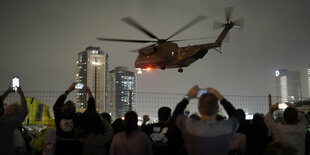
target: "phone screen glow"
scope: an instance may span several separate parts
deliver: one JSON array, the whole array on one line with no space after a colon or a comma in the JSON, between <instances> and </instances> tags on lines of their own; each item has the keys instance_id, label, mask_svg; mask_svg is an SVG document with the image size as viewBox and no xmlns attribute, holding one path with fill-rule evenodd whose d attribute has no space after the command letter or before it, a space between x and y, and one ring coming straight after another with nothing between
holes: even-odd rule
<instances>
[{"instance_id":1,"label":"phone screen glow","mask_svg":"<svg viewBox=\"0 0 310 155\"><path fill-rule=\"evenodd\" d=\"M79 83L78 83L75 85L75 89L82 89L84 85L85 84Z\"/></svg>"},{"instance_id":2,"label":"phone screen glow","mask_svg":"<svg viewBox=\"0 0 310 155\"><path fill-rule=\"evenodd\" d=\"M19 82L19 78L17 77L13 77L12 80L12 87L14 91L17 91L17 89L20 85Z\"/></svg>"},{"instance_id":3,"label":"phone screen glow","mask_svg":"<svg viewBox=\"0 0 310 155\"><path fill-rule=\"evenodd\" d=\"M197 96L198 98L204 94L208 92L207 91L206 89L200 89L197 94Z\"/></svg>"}]
</instances>

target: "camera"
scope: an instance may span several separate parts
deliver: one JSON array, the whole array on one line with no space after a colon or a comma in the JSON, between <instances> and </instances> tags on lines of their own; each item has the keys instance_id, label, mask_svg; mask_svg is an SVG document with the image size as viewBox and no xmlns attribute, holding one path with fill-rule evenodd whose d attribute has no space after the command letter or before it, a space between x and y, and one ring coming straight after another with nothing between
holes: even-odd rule
<instances>
[{"instance_id":1,"label":"camera","mask_svg":"<svg viewBox=\"0 0 310 155\"><path fill-rule=\"evenodd\" d=\"M12 80L12 90L16 92L20 86L19 77L13 77Z\"/></svg>"},{"instance_id":2,"label":"camera","mask_svg":"<svg viewBox=\"0 0 310 155\"><path fill-rule=\"evenodd\" d=\"M207 89L200 89L197 94L197 98L200 98L203 94L207 93Z\"/></svg>"},{"instance_id":3,"label":"camera","mask_svg":"<svg viewBox=\"0 0 310 155\"><path fill-rule=\"evenodd\" d=\"M84 85L83 83L78 83L75 85L75 89L79 90L83 89Z\"/></svg>"}]
</instances>

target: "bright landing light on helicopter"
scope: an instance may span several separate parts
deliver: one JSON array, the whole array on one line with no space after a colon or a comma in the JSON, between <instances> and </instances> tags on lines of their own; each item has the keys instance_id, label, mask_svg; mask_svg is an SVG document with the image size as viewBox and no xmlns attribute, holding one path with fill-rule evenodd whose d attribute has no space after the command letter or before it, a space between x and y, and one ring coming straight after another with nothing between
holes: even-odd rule
<instances>
[{"instance_id":1,"label":"bright landing light on helicopter","mask_svg":"<svg viewBox=\"0 0 310 155\"><path fill-rule=\"evenodd\" d=\"M146 67L147 72L151 71L152 68L148 67L147 69Z\"/></svg>"}]
</instances>

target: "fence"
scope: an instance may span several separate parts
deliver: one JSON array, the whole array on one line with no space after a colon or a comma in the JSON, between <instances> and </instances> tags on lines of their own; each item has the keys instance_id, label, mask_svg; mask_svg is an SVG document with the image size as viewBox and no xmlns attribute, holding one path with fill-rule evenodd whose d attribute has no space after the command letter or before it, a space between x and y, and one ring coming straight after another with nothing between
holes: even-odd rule
<instances>
[{"instance_id":1,"label":"fence","mask_svg":"<svg viewBox=\"0 0 310 155\"><path fill-rule=\"evenodd\" d=\"M153 118L157 118L157 111L160 107L164 106L169 107L173 110L178 102L182 100L184 94L160 93L136 92L136 99L135 101L136 107L135 111L141 116L146 114ZM235 108L242 108L247 113L252 114L257 113L261 113L265 114L268 112L269 102L268 96L244 96L224 95L225 98L233 104ZM52 107L55 102L59 96L64 92L62 91L28 91L24 92L26 97L30 97L34 98L47 105L49 109L51 116L53 117ZM187 108L190 113L198 113L197 104L198 100L193 98ZM7 97L5 102L10 103L15 102L19 102L19 98L17 93L13 93ZM76 93L71 92L66 99L68 100L76 101ZM271 101L273 104L280 101L280 97L271 97ZM225 114L225 110L220 109L220 113ZM309 98L303 98L299 100L305 100ZM1 95L4 91L0 91Z\"/></svg>"}]
</instances>

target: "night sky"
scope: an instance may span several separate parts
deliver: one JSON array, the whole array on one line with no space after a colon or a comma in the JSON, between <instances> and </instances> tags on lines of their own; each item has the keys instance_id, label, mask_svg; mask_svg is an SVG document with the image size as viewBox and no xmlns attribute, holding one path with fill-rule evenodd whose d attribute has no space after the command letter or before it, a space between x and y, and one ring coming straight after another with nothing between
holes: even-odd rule
<instances>
[{"instance_id":1,"label":"night sky","mask_svg":"<svg viewBox=\"0 0 310 155\"><path fill-rule=\"evenodd\" d=\"M222 30L213 30L213 20L224 21L224 9L231 6L235 8L232 19L245 18L245 26L243 30L232 29L230 35L230 42L222 44L222 54L212 50L203 58L184 69L184 73L178 73L177 69L159 70L148 72L138 76L137 84L138 92L153 92L186 93L192 86L197 84L202 87L214 87L224 94L229 95L246 95L257 96L266 95L270 93L275 95L275 85L274 70L283 68L294 71L301 71L302 83L302 90L304 95L308 94L306 82L306 69L310 59L310 47L309 43L310 37L310 0L293 1L289 0L204 0L90 0L86 1L68 0L28 0L24 1L14 0L0 0L0 48L1 52L0 61L1 70L0 83L0 90L6 90L12 76L18 75L21 79L21 84L25 91L52 91L65 90L75 79L77 54L89 46L98 46L109 55L109 71L118 66L126 66L133 69L135 59L138 53L127 52L149 44L109 42L96 41L96 37L102 37L136 39L148 39L150 38L119 19L130 16L160 38L165 38L169 36L198 15L204 15L208 18L173 38L174 39L182 39L213 36L218 36ZM183 46L213 42L216 38L203 40L180 42L178 46Z\"/></svg>"}]
</instances>

